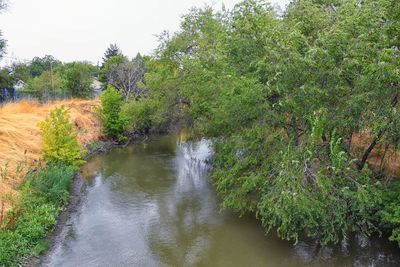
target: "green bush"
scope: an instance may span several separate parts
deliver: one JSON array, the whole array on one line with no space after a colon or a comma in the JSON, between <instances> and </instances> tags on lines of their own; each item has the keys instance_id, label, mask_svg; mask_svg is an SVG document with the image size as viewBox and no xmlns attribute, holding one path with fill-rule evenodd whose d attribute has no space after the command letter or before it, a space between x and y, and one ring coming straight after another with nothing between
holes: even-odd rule
<instances>
[{"instance_id":1,"label":"green bush","mask_svg":"<svg viewBox=\"0 0 400 267\"><path fill-rule=\"evenodd\" d=\"M74 168L59 164L55 165L48 165L46 169L42 168L37 171L29 174L23 188L21 198L18 204L11 210L7 213L1 229L0 227L0 266L18 266L23 258L33 252L37 253L42 252L45 246L42 239L56 224L57 217L62 206L66 203L71 185L74 172Z\"/></svg>"},{"instance_id":2,"label":"green bush","mask_svg":"<svg viewBox=\"0 0 400 267\"><path fill-rule=\"evenodd\" d=\"M37 172L32 173L28 179L32 186L35 190L41 192L41 195L46 198L49 202L54 203L61 205L66 204L69 196L69 192L71 188L72 182L71 176L72 178L76 169L72 166L64 167L60 164L50 164L44 169Z\"/></svg>"},{"instance_id":3,"label":"green bush","mask_svg":"<svg viewBox=\"0 0 400 267\"><path fill-rule=\"evenodd\" d=\"M126 121L126 128L131 131L141 131L148 132L153 125L155 119L155 114L157 106L157 103L155 99L143 98L139 100L132 99L124 103L121 109L120 115L123 120Z\"/></svg>"},{"instance_id":4,"label":"green bush","mask_svg":"<svg viewBox=\"0 0 400 267\"><path fill-rule=\"evenodd\" d=\"M276 229L278 236L284 239L298 241L301 235L317 239L323 244L337 243L351 233L359 233L367 236L377 230L378 222L376 214L382 207L382 200L380 188L368 175L348 168L349 159L340 157L340 161L326 160L329 156L342 154L339 138L334 138L336 144L322 144L318 146L311 146L306 143L314 143L312 136L309 141L304 140L304 147L294 147L281 130L274 132L265 127L246 129L232 136L218 139L214 142L215 152L214 169L212 175L218 194L222 197L222 206L233 210L241 214L249 212L257 214L267 232ZM330 146L324 148L320 146Z\"/></svg>"},{"instance_id":5,"label":"green bush","mask_svg":"<svg viewBox=\"0 0 400 267\"><path fill-rule=\"evenodd\" d=\"M382 227L390 232L391 232L390 240L398 242L400 246L400 182L396 181L391 185L383 195L385 206L379 213L381 219Z\"/></svg>"},{"instance_id":6,"label":"green bush","mask_svg":"<svg viewBox=\"0 0 400 267\"><path fill-rule=\"evenodd\" d=\"M123 101L122 95L112 86L109 84L106 90L100 97L101 101L101 108L99 108L99 113L104 129L104 133L109 137L117 139L121 141L123 138L124 125L125 125L124 121L120 118L120 112Z\"/></svg>"},{"instance_id":7,"label":"green bush","mask_svg":"<svg viewBox=\"0 0 400 267\"><path fill-rule=\"evenodd\" d=\"M63 106L61 106L56 108L51 112L49 117L44 121L39 124L42 136L43 144L43 149L44 159L50 162L60 162L64 164L77 166L83 163L82 156L82 152L77 140L77 134L75 131L74 127L70 121L68 110Z\"/></svg>"}]
</instances>

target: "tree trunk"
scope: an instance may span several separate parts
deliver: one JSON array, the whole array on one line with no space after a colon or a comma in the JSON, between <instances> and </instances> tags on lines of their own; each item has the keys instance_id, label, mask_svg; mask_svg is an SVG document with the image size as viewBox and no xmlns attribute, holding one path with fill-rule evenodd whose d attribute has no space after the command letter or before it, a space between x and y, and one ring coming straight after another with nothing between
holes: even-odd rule
<instances>
[{"instance_id":1,"label":"tree trunk","mask_svg":"<svg viewBox=\"0 0 400 267\"><path fill-rule=\"evenodd\" d=\"M373 142L372 142L364 153L362 159L357 163L357 167L360 172L364 167L367 160L370 154L376 145L380 138L380 136L373 138Z\"/></svg>"},{"instance_id":2,"label":"tree trunk","mask_svg":"<svg viewBox=\"0 0 400 267\"><path fill-rule=\"evenodd\" d=\"M372 142L364 153L362 159L357 164L358 170L361 171L364 167L370 154L375 147L382 136L383 136L387 129L389 125L390 121L389 121L384 129L381 130L375 138L374 136L373 142ZM392 97L391 102L391 106L394 107L396 106L398 102L398 98L399 94L396 92Z\"/></svg>"}]
</instances>

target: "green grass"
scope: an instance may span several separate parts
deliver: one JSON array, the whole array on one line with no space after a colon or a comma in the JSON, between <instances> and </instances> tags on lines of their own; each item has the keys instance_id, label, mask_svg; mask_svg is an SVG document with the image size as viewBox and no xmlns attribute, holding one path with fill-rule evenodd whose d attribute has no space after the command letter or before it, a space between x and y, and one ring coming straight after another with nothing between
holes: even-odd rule
<instances>
[{"instance_id":1,"label":"green grass","mask_svg":"<svg viewBox=\"0 0 400 267\"><path fill-rule=\"evenodd\" d=\"M61 165L51 165L44 169L44 168L29 174L23 186L21 199L17 205L7 213L6 218L0 230L0 266L18 266L21 261L26 257L30 255L38 255L49 249L49 244L42 238L56 225L57 217L63 205L67 203L74 173L74 167L65 167Z\"/></svg>"}]
</instances>

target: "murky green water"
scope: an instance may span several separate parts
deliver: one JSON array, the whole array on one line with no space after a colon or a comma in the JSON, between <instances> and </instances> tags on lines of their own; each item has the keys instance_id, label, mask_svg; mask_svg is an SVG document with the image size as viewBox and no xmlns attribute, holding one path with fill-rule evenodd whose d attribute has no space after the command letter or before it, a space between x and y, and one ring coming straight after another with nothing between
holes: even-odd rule
<instances>
[{"instance_id":1,"label":"murky green water","mask_svg":"<svg viewBox=\"0 0 400 267\"><path fill-rule=\"evenodd\" d=\"M204 162L210 155L209 145L205 140L194 144L188 143L178 144L174 136L157 137L146 144L138 144L122 149L116 149L107 154L95 157L83 168L82 172L89 185L85 199L72 223L72 229L65 240L48 258L46 265L55 266L242 266L400 266L400 251L397 246L382 239L366 240L356 237L335 247L320 248L315 241L303 241L295 246L289 242L281 241L272 234L266 237L259 223L250 217L240 219L228 212L219 213L218 201L207 177L207 166Z\"/></svg>"}]
</instances>

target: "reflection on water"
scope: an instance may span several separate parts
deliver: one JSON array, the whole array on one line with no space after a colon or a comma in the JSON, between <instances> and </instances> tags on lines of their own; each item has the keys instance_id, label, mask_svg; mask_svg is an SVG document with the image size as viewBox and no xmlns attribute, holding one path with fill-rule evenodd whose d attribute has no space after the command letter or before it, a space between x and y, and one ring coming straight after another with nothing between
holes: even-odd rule
<instances>
[{"instance_id":1,"label":"reflection on water","mask_svg":"<svg viewBox=\"0 0 400 267\"><path fill-rule=\"evenodd\" d=\"M52 266L397 266L400 261L397 246L380 239L364 240L356 236L336 247L320 247L317 242L305 239L295 246L291 243L280 240L272 234L266 237L258 222L252 218L238 218L228 212L219 213L217 198L207 178L208 168L205 162L211 153L209 142L203 141L195 143L185 142L177 144L174 136L156 138L147 144L138 144L122 149L116 149L107 154L95 157L82 169L82 173L87 180L89 187L85 200L78 214L74 219L72 229L66 239L52 254L47 265Z\"/></svg>"}]
</instances>

